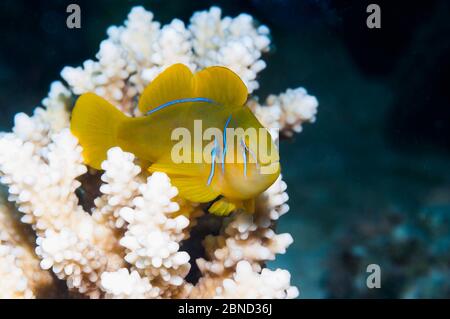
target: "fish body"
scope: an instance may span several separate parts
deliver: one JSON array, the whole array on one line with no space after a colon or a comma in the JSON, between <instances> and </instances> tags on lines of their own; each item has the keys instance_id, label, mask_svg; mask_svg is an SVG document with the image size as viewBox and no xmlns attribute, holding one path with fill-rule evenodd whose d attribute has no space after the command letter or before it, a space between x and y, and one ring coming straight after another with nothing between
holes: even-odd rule
<instances>
[{"instance_id":1,"label":"fish body","mask_svg":"<svg viewBox=\"0 0 450 319\"><path fill-rule=\"evenodd\" d=\"M97 169L101 169L101 162L106 159L106 151L113 146L118 146L149 164L147 169L151 172L158 171L165 172L179 191L179 196L191 201L203 203L218 199L209 207L210 212L223 216L240 207L252 212L254 198L270 186L278 177L280 168L278 152L268 132L259 122L245 104L247 97L247 89L238 76L225 67L210 67L194 74L183 64L176 64L163 71L144 91L139 102L139 109L145 116L137 117L128 117L102 98L92 93L83 94L77 101L72 115L71 130L78 138L82 147L85 163Z\"/></svg>"}]
</instances>

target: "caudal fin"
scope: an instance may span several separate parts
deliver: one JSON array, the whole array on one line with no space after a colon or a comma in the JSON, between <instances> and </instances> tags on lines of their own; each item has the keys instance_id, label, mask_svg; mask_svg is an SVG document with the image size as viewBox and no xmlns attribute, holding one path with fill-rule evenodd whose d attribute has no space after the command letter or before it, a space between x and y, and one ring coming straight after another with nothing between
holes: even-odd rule
<instances>
[{"instance_id":1,"label":"caudal fin","mask_svg":"<svg viewBox=\"0 0 450 319\"><path fill-rule=\"evenodd\" d=\"M97 169L101 169L101 164L106 158L106 153L111 147L118 146L117 139L117 131L120 124L128 118L120 111L104 99L92 93L86 93L79 97L72 112L71 127L71 131L78 139L83 149L83 157L86 164Z\"/></svg>"}]
</instances>

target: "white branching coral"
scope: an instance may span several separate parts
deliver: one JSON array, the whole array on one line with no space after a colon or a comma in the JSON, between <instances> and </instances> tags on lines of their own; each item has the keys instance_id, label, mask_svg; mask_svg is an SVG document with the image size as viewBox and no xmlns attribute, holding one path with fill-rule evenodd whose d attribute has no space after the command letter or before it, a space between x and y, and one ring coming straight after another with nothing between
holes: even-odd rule
<instances>
[{"instance_id":1,"label":"white branching coral","mask_svg":"<svg viewBox=\"0 0 450 319\"><path fill-rule=\"evenodd\" d=\"M41 102L45 108L37 107L34 111L34 115L31 117L23 113L17 113L14 118L14 122L13 133L21 139L31 142L40 146L46 145L49 141L49 135L54 132L56 132L69 125L69 119L68 106L71 95L71 93L60 81L54 81L51 85L48 97L47 97Z\"/></svg>"},{"instance_id":2,"label":"white branching coral","mask_svg":"<svg viewBox=\"0 0 450 319\"><path fill-rule=\"evenodd\" d=\"M106 269L122 265L122 258L113 250L118 243L108 228L98 223L79 206L75 191L79 186L79 182L75 179L86 172L86 167L82 164L81 147L77 145L77 140L70 134L69 129L65 129L52 135L50 144L40 149L30 142L24 142L12 134L8 134L0 140L0 149L7 150L0 153L0 169L3 174L0 181L4 184L9 186L9 200L15 202L18 206L18 210L23 213L22 222L31 224L36 233L36 251L41 260L41 268L46 269L52 269L58 278L67 280L68 286L94 297L101 295L98 286L100 273Z\"/></svg>"},{"instance_id":3,"label":"white branching coral","mask_svg":"<svg viewBox=\"0 0 450 319\"><path fill-rule=\"evenodd\" d=\"M153 14L140 7L132 8L124 27L111 26L107 31L109 38L101 42L99 51L96 56L99 61L88 60L84 62L83 67L65 67L60 74L77 95L88 92L94 92L110 101L115 105L120 105L123 111L130 113L133 106L133 99L143 88L139 73L152 66L151 60L152 52L152 44L156 39L160 31L160 24L153 21Z\"/></svg>"},{"instance_id":4,"label":"white branching coral","mask_svg":"<svg viewBox=\"0 0 450 319\"><path fill-rule=\"evenodd\" d=\"M135 209L123 208L120 213L121 217L128 223L126 232L119 243L126 248L125 260L132 265L141 273L147 277L152 283L156 283L168 293L172 285L178 287L185 283L184 278L189 271L190 267L189 261L190 257L188 253L180 250L180 242L184 237L184 230L189 224L189 219L182 215L174 217L170 216L179 210L179 204L171 200L178 194L177 189L171 185L168 177L163 173L156 172L148 178L147 183L141 185L139 189L140 193L133 201Z\"/></svg>"},{"instance_id":5,"label":"white branching coral","mask_svg":"<svg viewBox=\"0 0 450 319\"><path fill-rule=\"evenodd\" d=\"M103 290L106 292L105 297L111 299L133 299L156 298L160 297L160 289L157 287L153 287L146 278L142 278L137 271L130 271L126 268L122 268L114 272L104 272L101 277L101 282Z\"/></svg>"},{"instance_id":6,"label":"white branching coral","mask_svg":"<svg viewBox=\"0 0 450 319\"><path fill-rule=\"evenodd\" d=\"M261 271L264 262L270 260L274 260L276 254L284 253L293 240L290 234L276 234L273 229L274 223L282 214L286 213L288 208L286 202L288 197L285 192L286 188L285 184L280 178L257 199L257 209L255 214L251 215L245 212L238 212L227 218L219 236L206 236L204 243L207 259L198 259L197 263L201 271L205 278L226 277L235 272L238 263L244 260L248 262L255 271ZM194 289L194 293L199 295L212 297L219 286L215 286L205 289L205 283L201 281ZM220 285L220 280L215 282Z\"/></svg>"},{"instance_id":7,"label":"white branching coral","mask_svg":"<svg viewBox=\"0 0 450 319\"><path fill-rule=\"evenodd\" d=\"M21 254L21 250L4 244L0 244L0 275L2 279L0 286L0 298L5 299L12 299L27 298L25 299L35 298L34 292L30 289L27 277L25 275L21 267L19 259Z\"/></svg>"},{"instance_id":8,"label":"white branching coral","mask_svg":"<svg viewBox=\"0 0 450 319\"><path fill-rule=\"evenodd\" d=\"M288 234L276 234L274 227L277 219L288 211L286 185L281 178L257 198L255 215L240 210L221 220L218 235L205 235L203 229L211 220L200 203L191 203L177 196L178 192L164 173L156 172L150 175L135 156L115 146L108 151L100 173L83 165L82 149L69 129L70 111L77 96L87 92L94 92L104 97L129 115L140 115L135 105L139 94L162 70L174 63L184 63L193 71L212 65L221 65L231 68L243 79L251 93L258 88L257 74L264 68L263 53L270 49L269 28L257 24L251 16L242 14L235 18L223 17L220 9L215 7L193 15L188 26L177 19L164 26L153 20L153 14L140 6L131 10L124 25L110 27L107 32L108 38L102 41L95 60L88 60L78 67L65 67L60 74L68 86L58 81L52 84L48 95L30 117L23 113L16 114L12 133L0 133L0 182L7 188L7 199L16 206L0 203L0 276L7 279L0 281L0 297L27 298L50 296L42 292L51 290L57 296L70 296L69 292L91 297L120 298L295 298L299 292L290 285L290 274L284 270L271 271L265 268L265 263L286 251L293 238ZM248 105L268 129L279 129L287 136L300 131L303 123L314 121L318 102L301 87L276 96L271 95L262 106L251 96ZM189 245L196 235L203 239L203 257L193 261ZM194 262L199 266L200 278L192 284L186 279ZM63 292L50 273L67 284Z\"/></svg>"},{"instance_id":9,"label":"white branching coral","mask_svg":"<svg viewBox=\"0 0 450 319\"><path fill-rule=\"evenodd\" d=\"M156 40L153 45L153 53L151 57L151 60L154 65L163 67L171 65L175 63L182 63L188 66L194 71L196 67L193 62L193 57L191 40L191 35L181 20L174 19L170 24L163 26ZM148 69L143 72L142 76L145 82L151 82L161 70L155 68L153 69Z\"/></svg>"},{"instance_id":10,"label":"white branching coral","mask_svg":"<svg viewBox=\"0 0 450 319\"><path fill-rule=\"evenodd\" d=\"M262 267L265 261L274 260L276 254L284 253L293 240L290 234L276 234L273 229L275 221L288 211L286 186L280 177L274 184L257 198L256 213L252 215L242 212L236 213L226 220L220 234L216 236L206 236L204 243L206 254L206 259L197 259L197 263L203 276L193 289L191 295L197 298L213 298L217 297L224 298L295 298L298 294L297 288L289 286L290 276L287 271L277 270L273 272ZM269 281L278 275L281 286L271 285L266 281L265 288L258 286L264 280ZM236 287L241 285L256 285L251 288ZM248 281L244 282L243 278L249 277ZM254 284L255 281L260 281L258 285Z\"/></svg>"},{"instance_id":11,"label":"white branching coral","mask_svg":"<svg viewBox=\"0 0 450 319\"><path fill-rule=\"evenodd\" d=\"M125 222L120 213L121 209L129 206L134 197L138 194L138 189L140 184L138 174L141 173L141 168L132 162L135 158L133 154L124 152L119 148L115 147L110 149L107 154L107 159L102 164L103 173L101 179L104 184L99 188L103 195L94 200L96 208L93 212L94 218L100 221L107 222L111 228L121 229L125 226Z\"/></svg>"},{"instance_id":12,"label":"white branching coral","mask_svg":"<svg viewBox=\"0 0 450 319\"><path fill-rule=\"evenodd\" d=\"M256 27L254 19L249 14L240 14L237 18L221 17L221 9L217 7L213 7L208 11L196 12L191 19L190 29L192 33L193 41L193 47L195 55L195 61L201 68L213 65L221 65L226 66L239 74L247 86L249 93L251 93L259 87L256 77L258 73L266 67L265 61L261 60L262 53L267 52L270 44L269 29L265 26Z\"/></svg>"},{"instance_id":13,"label":"white branching coral","mask_svg":"<svg viewBox=\"0 0 450 319\"><path fill-rule=\"evenodd\" d=\"M29 230L24 228L20 222L18 217L19 215L12 205L9 205L4 198L4 194L0 191L0 289L0 298L25 298L48 297L53 296L48 288L54 285L53 279L47 271L41 269L39 264L40 260L34 252L32 243L33 237Z\"/></svg>"},{"instance_id":14,"label":"white branching coral","mask_svg":"<svg viewBox=\"0 0 450 319\"><path fill-rule=\"evenodd\" d=\"M216 298L233 298L256 299L287 299L296 298L298 295L298 288L290 286L290 275L288 271L279 269L272 271L266 268L260 272L255 272L249 262L245 261L241 261L237 264L236 271L232 277L224 280L221 287L216 290Z\"/></svg>"},{"instance_id":15,"label":"white branching coral","mask_svg":"<svg viewBox=\"0 0 450 319\"><path fill-rule=\"evenodd\" d=\"M264 105L260 105L256 100L250 100L248 104L255 114L258 119L267 127L272 129L275 131L280 131L285 136L290 137L295 133L300 133L302 130L302 123L315 123L318 105L317 99L313 96L309 95L304 88L298 88L296 89L289 89L285 92L279 95L269 95Z\"/></svg>"},{"instance_id":16,"label":"white branching coral","mask_svg":"<svg viewBox=\"0 0 450 319\"><path fill-rule=\"evenodd\" d=\"M257 204L257 210L262 213L260 214L260 218L258 221L260 225L268 225L277 220L283 215L289 211L289 207L287 203L289 197L286 191L287 189L287 184L282 180L282 176L278 176L280 177L264 192L258 197Z\"/></svg>"}]
</instances>

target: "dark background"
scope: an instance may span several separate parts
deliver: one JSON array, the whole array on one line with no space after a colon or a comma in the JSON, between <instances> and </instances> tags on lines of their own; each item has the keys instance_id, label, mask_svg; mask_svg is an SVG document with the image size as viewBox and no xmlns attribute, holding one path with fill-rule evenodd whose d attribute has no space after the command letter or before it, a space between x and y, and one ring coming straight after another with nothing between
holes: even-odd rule
<instances>
[{"instance_id":1,"label":"dark background","mask_svg":"<svg viewBox=\"0 0 450 319\"><path fill-rule=\"evenodd\" d=\"M344 249L341 238L347 236L356 221L367 222L394 213L414 221L423 209L439 205L448 216L450 209L450 93L448 81L450 74L450 4L446 1L320 1L316 0L188 1L30 1L4 0L0 3L0 128L8 131L11 127L14 114L20 111L30 113L46 94L52 80L59 79L59 73L65 65L76 66L95 55L108 26L122 24L132 6L141 5L154 12L156 20L165 24L175 17L187 22L193 12L217 5L223 9L223 14L233 16L246 11L271 29L273 49L265 58L268 66L260 75L261 88L256 93L262 98L271 93L280 93L288 87L303 86L320 101L317 123L304 126L304 131L292 140L282 142L281 149L284 177L289 186L291 212L280 220L279 230L293 233L295 242L286 255L280 257L269 266L288 268L303 297L359 297L351 293L336 294L329 280L335 272L336 253ZM70 3L79 3L82 13L82 29L66 29L66 6ZM366 25L366 7L371 2L381 6L382 29L368 29ZM362 268L356 267L342 283L335 277L332 281L342 286L355 284ZM382 290L380 297L404 297L389 290ZM371 261L380 264L385 256L382 248ZM402 272L411 269L407 263L402 265ZM350 267L345 261L339 267Z\"/></svg>"}]
</instances>

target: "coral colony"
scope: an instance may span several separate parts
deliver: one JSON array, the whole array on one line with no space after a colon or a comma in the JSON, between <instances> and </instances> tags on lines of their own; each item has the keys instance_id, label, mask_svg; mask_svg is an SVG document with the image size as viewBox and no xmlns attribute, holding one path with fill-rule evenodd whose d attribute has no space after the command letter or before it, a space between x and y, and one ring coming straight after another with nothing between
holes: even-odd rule
<instances>
[{"instance_id":1,"label":"coral colony","mask_svg":"<svg viewBox=\"0 0 450 319\"><path fill-rule=\"evenodd\" d=\"M265 268L265 263L286 250L293 240L290 234L275 234L274 225L280 216L288 212L286 185L281 178L257 198L255 214L238 211L225 218L207 214L204 205L181 200L167 175L158 171L146 178L133 155L115 147L109 150L100 173L83 165L80 145L69 129L70 112L77 95L94 92L118 106L129 115L138 115L135 101L145 86L167 67L175 63L184 63L193 71L212 65L223 65L236 72L244 81L250 94L258 88L257 74L266 67L261 55L270 49L269 28L257 25L251 16L243 13L235 18L221 17L221 10L216 7L193 14L189 26L176 19L164 26L153 20L153 14L141 7L134 7L124 25L110 27L95 60L87 60L82 67L65 67L61 73L63 80L52 83L49 94L31 116L21 113L16 114L12 132L0 134L0 180L2 185L0 206L0 298L74 297L107 298L296 298L299 291L290 285L290 274L287 270ZM261 105L255 97L250 97L248 104L262 123L271 130L280 130L285 137L301 131L303 122L314 122L318 103L302 87L277 95L272 95ZM201 253L196 252L195 240L199 243Z\"/></svg>"}]
</instances>

